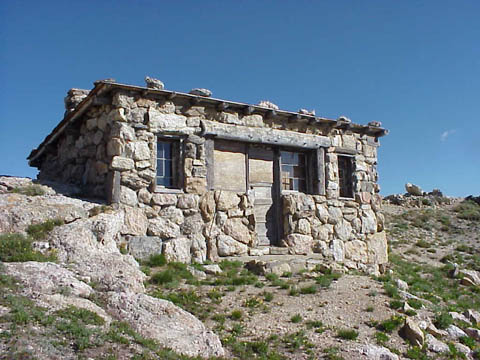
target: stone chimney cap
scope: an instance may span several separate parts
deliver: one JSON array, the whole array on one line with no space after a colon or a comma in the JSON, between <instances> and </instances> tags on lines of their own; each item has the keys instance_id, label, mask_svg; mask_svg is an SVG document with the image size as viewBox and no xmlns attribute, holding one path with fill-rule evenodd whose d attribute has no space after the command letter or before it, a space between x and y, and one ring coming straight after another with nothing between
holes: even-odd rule
<instances>
[{"instance_id":1,"label":"stone chimney cap","mask_svg":"<svg viewBox=\"0 0 480 360\"><path fill-rule=\"evenodd\" d=\"M274 110L279 110L279 107L275 104L271 102L266 100L263 100L259 102L258 105L259 106L267 108Z\"/></svg>"},{"instance_id":2,"label":"stone chimney cap","mask_svg":"<svg viewBox=\"0 0 480 360\"><path fill-rule=\"evenodd\" d=\"M147 86L147 88L155 89L159 90L163 90L164 88L164 84L161 80L147 76L144 79Z\"/></svg>"},{"instance_id":3,"label":"stone chimney cap","mask_svg":"<svg viewBox=\"0 0 480 360\"><path fill-rule=\"evenodd\" d=\"M194 95L205 97L211 97L212 95L212 91L209 90L204 88L195 88L191 90L190 89L189 94Z\"/></svg>"}]
</instances>

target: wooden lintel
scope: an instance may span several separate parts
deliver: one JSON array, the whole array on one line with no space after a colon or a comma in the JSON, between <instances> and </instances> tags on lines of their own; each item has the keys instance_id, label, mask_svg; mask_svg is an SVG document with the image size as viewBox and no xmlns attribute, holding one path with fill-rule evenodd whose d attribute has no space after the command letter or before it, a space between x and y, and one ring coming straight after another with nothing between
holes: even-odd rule
<instances>
[{"instance_id":1,"label":"wooden lintel","mask_svg":"<svg viewBox=\"0 0 480 360\"><path fill-rule=\"evenodd\" d=\"M190 103L193 105L198 105L200 103L200 99L197 97L193 97L192 99L191 97Z\"/></svg>"},{"instance_id":2,"label":"wooden lintel","mask_svg":"<svg viewBox=\"0 0 480 360\"><path fill-rule=\"evenodd\" d=\"M254 112L255 108L252 106L246 106L244 109L244 114L246 115L250 115Z\"/></svg>"},{"instance_id":3,"label":"wooden lintel","mask_svg":"<svg viewBox=\"0 0 480 360\"><path fill-rule=\"evenodd\" d=\"M300 120L301 120L302 116L300 114L296 114L294 115L293 115L288 118L288 122L296 122Z\"/></svg>"},{"instance_id":4,"label":"wooden lintel","mask_svg":"<svg viewBox=\"0 0 480 360\"><path fill-rule=\"evenodd\" d=\"M331 144L329 137L309 134L302 134L295 132L283 130L255 128L219 123L206 120L204 121L206 129L205 135L215 136L220 139L251 143L270 145L275 145L285 147L293 147L309 149L315 149L321 147L329 147Z\"/></svg>"},{"instance_id":5,"label":"wooden lintel","mask_svg":"<svg viewBox=\"0 0 480 360\"><path fill-rule=\"evenodd\" d=\"M177 93L175 92L170 93L167 97L169 101L170 100L174 99L177 95Z\"/></svg>"},{"instance_id":6,"label":"wooden lintel","mask_svg":"<svg viewBox=\"0 0 480 360\"><path fill-rule=\"evenodd\" d=\"M272 118L276 116L277 114L277 112L273 109L269 109L271 110L268 110L266 114L266 118Z\"/></svg>"}]
</instances>

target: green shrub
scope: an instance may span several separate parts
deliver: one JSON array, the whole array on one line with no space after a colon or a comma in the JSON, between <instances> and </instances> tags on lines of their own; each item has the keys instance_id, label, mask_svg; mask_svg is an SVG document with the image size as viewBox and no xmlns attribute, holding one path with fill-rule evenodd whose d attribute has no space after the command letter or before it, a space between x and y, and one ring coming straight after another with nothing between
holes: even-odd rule
<instances>
[{"instance_id":1,"label":"green shrub","mask_svg":"<svg viewBox=\"0 0 480 360\"><path fill-rule=\"evenodd\" d=\"M292 316L290 320L293 323L300 323L302 320L302 316L299 314L295 314L297 315Z\"/></svg>"},{"instance_id":2,"label":"green shrub","mask_svg":"<svg viewBox=\"0 0 480 360\"><path fill-rule=\"evenodd\" d=\"M343 275L339 273L330 272L321 275L315 278L316 283L322 287L324 288L328 288L334 280L337 280Z\"/></svg>"},{"instance_id":3,"label":"green shrub","mask_svg":"<svg viewBox=\"0 0 480 360\"><path fill-rule=\"evenodd\" d=\"M317 287L314 285L309 285L311 286L301 287L300 290L299 290L301 294L315 294L317 291Z\"/></svg>"},{"instance_id":4,"label":"green shrub","mask_svg":"<svg viewBox=\"0 0 480 360\"><path fill-rule=\"evenodd\" d=\"M33 240L42 240L46 238L49 232L53 230L55 226L59 226L64 224L64 221L61 219L50 219L42 223L29 225L27 228L27 234L31 236Z\"/></svg>"},{"instance_id":5,"label":"green shrub","mask_svg":"<svg viewBox=\"0 0 480 360\"><path fill-rule=\"evenodd\" d=\"M437 328L441 329L445 329L453 323L453 319L451 315L449 313L445 312L441 312L436 315L434 320L434 324Z\"/></svg>"},{"instance_id":6,"label":"green shrub","mask_svg":"<svg viewBox=\"0 0 480 360\"><path fill-rule=\"evenodd\" d=\"M145 265L152 267L157 267L164 266L167 262L165 256L162 254L153 254L155 255L151 255L147 261L146 260Z\"/></svg>"},{"instance_id":7,"label":"green shrub","mask_svg":"<svg viewBox=\"0 0 480 360\"><path fill-rule=\"evenodd\" d=\"M37 184L33 184L31 185L24 186L20 187L17 187L12 190L13 193L17 193L29 196L38 196L45 195L46 192L42 186Z\"/></svg>"},{"instance_id":8,"label":"green shrub","mask_svg":"<svg viewBox=\"0 0 480 360\"><path fill-rule=\"evenodd\" d=\"M274 294L270 292L265 292L263 293L264 299L267 302L271 302L273 300L274 296Z\"/></svg>"},{"instance_id":9,"label":"green shrub","mask_svg":"<svg viewBox=\"0 0 480 360\"><path fill-rule=\"evenodd\" d=\"M430 243L422 239L416 242L416 246L423 248L428 248L432 245Z\"/></svg>"},{"instance_id":10,"label":"green shrub","mask_svg":"<svg viewBox=\"0 0 480 360\"><path fill-rule=\"evenodd\" d=\"M389 336L386 334L382 332L376 332L375 335L376 342L381 345L382 345L389 340Z\"/></svg>"},{"instance_id":11,"label":"green shrub","mask_svg":"<svg viewBox=\"0 0 480 360\"><path fill-rule=\"evenodd\" d=\"M72 320L80 320L86 325L97 325L99 326L105 323L104 319L97 314L89 310L72 306L68 306L67 308L56 311L54 314L65 319Z\"/></svg>"},{"instance_id":12,"label":"green shrub","mask_svg":"<svg viewBox=\"0 0 480 360\"><path fill-rule=\"evenodd\" d=\"M312 328L322 328L323 326L323 322L319 320L308 320L310 321L306 321L305 325L306 323L307 328L311 329Z\"/></svg>"},{"instance_id":13,"label":"green shrub","mask_svg":"<svg viewBox=\"0 0 480 360\"><path fill-rule=\"evenodd\" d=\"M409 348L406 353L406 357L410 359L422 360L426 360L431 359L425 354L426 350L416 346Z\"/></svg>"},{"instance_id":14,"label":"green shrub","mask_svg":"<svg viewBox=\"0 0 480 360\"><path fill-rule=\"evenodd\" d=\"M150 279L150 283L161 285L168 287L176 287L182 279L189 281L194 281L195 279L194 277L187 268L187 265L182 263L176 262L172 262L167 264L167 269L158 272L152 275Z\"/></svg>"},{"instance_id":15,"label":"green shrub","mask_svg":"<svg viewBox=\"0 0 480 360\"><path fill-rule=\"evenodd\" d=\"M395 309L394 310L402 308L404 304L404 302L399 300L391 300L389 304L391 309Z\"/></svg>"},{"instance_id":16,"label":"green shrub","mask_svg":"<svg viewBox=\"0 0 480 360\"><path fill-rule=\"evenodd\" d=\"M243 315L243 313L242 311L237 309L238 310L233 310L230 316L231 319L234 320L238 321L238 320L242 319Z\"/></svg>"},{"instance_id":17,"label":"green shrub","mask_svg":"<svg viewBox=\"0 0 480 360\"><path fill-rule=\"evenodd\" d=\"M397 328L402 324L404 319L401 317L393 315L390 319L388 319L383 321L379 324L378 329L385 332L390 333Z\"/></svg>"},{"instance_id":18,"label":"green shrub","mask_svg":"<svg viewBox=\"0 0 480 360\"><path fill-rule=\"evenodd\" d=\"M356 330L350 329L341 329L337 331L337 337L342 339L349 340L356 340L359 334Z\"/></svg>"},{"instance_id":19,"label":"green shrub","mask_svg":"<svg viewBox=\"0 0 480 360\"><path fill-rule=\"evenodd\" d=\"M468 200L462 202L455 207L453 211L457 212L457 216L458 218L467 220L476 221L480 220L480 205L479 205L472 201Z\"/></svg>"},{"instance_id":20,"label":"green shrub","mask_svg":"<svg viewBox=\"0 0 480 360\"><path fill-rule=\"evenodd\" d=\"M36 261L41 262L52 261L56 261L56 255L52 252L45 255L37 251L32 248L32 240L20 234L0 234L0 261L7 262L15 262Z\"/></svg>"},{"instance_id":21,"label":"green shrub","mask_svg":"<svg viewBox=\"0 0 480 360\"><path fill-rule=\"evenodd\" d=\"M476 340L468 336L463 336L459 338L460 342L465 345L469 347L470 349L474 349L476 345Z\"/></svg>"}]
</instances>

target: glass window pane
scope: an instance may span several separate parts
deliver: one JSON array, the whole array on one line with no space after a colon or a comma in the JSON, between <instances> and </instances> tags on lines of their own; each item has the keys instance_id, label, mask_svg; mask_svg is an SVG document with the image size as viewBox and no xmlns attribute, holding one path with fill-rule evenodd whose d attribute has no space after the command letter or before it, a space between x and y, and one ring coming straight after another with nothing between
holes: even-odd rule
<instances>
[{"instance_id":1,"label":"glass window pane","mask_svg":"<svg viewBox=\"0 0 480 360\"><path fill-rule=\"evenodd\" d=\"M172 173L171 168L172 170L172 164L171 160L165 160L164 164L165 168L164 169L165 173L165 177L172 177Z\"/></svg>"},{"instance_id":2,"label":"glass window pane","mask_svg":"<svg viewBox=\"0 0 480 360\"><path fill-rule=\"evenodd\" d=\"M171 159L171 143L164 143L164 157L167 159Z\"/></svg>"},{"instance_id":3,"label":"glass window pane","mask_svg":"<svg viewBox=\"0 0 480 360\"><path fill-rule=\"evenodd\" d=\"M164 158L164 143L159 142L157 145L157 157L160 158Z\"/></svg>"},{"instance_id":4,"label":"glass window pane","mask_svg":"<svg viewBox=\"0 0 480 360\"><path fill-rule=\"evenodd\" d=\"M165 175L164 168L164 164L163 160L157 160L157 176L163 176Z\"/></svg>"}]
</instances>

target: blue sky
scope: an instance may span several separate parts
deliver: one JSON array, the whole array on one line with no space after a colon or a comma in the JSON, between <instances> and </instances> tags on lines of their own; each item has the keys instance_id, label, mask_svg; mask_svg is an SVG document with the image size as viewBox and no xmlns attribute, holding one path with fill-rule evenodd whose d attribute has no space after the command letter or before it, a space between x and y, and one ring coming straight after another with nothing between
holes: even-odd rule
<instances>
[{"instance_id":1,"label":"blue sky","mask_svg":"<svg viewBox=\"0 0 480 360\"><path fill-rule=\"evenodd\" d=\"M161 79L169 90L187 91L194 87L211 88L215 97L250 103L265 99L272 101L285 110L315 109L317 115L335 118L344 114L357 123L365 124L373 120L382 122L391 134L382 139L379 154L379 170L382 195L403 192L406 181L416 183L426 190L438 187L450 196L480 195L480 7L480 0L391 1L387 0L343 1L121 1L35 1L5 0L0 4L0 174L36 177L36 169L29 167L26 158L63 117L63 98L70 87L91 88L94 80L112 77L119 82L141 85L146 74Z\"/></svg>"}]
</instances>

